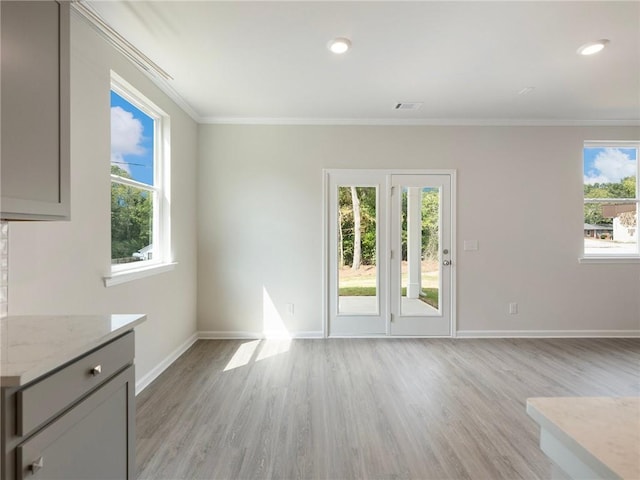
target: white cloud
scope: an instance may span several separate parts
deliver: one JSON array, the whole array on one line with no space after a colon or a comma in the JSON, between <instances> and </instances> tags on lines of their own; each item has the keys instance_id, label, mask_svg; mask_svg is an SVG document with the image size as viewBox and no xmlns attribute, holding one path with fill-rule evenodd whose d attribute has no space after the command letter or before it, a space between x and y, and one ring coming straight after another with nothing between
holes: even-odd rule
<instances>
[{"instance_id":1,"label":"white cloud","mask_svg":"<svg viewBox=\"0 0 640 480\"><path fill-rule=\"evenodd\" d=\"M141 144L143 137L143 125L138 119L134 118L133 114L118 106L111 108L111 163L116 165L130 172L129 166L125 164L124 155L141 155L145 152Z\"/></svg>"},{"instance_id":2,"label":"white cloud","mask_svg":"<svg viewBox=\"0 0 640 480\"><path fill-rule=\"evenodd\" d=\"M595 157L594 162L594 168L587 173L584 177L585 184L604 183L618 183L622 179L636 174L636 161L631 158L620 150L616 148L606 148Z\"/></svg>"}]
</instances>

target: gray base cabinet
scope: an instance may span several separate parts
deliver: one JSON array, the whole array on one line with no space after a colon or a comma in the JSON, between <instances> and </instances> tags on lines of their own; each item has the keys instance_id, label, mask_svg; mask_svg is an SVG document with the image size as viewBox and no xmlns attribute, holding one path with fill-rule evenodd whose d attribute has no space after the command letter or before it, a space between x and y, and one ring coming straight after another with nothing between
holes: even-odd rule
<instances>
[{"instance_id":1,"label":"gray base cabinet","mask_svg":"<svg viewBox=\"0 0 640 480\"><path fill-rule=\"evenodd\" d=\"M134 351L134 333L131 331L53 372L23 387L2 389L2 439L3 461L1 476L2 480L16 479L79 480L135 479L135 382L133 361Z\"/></svg>"}]
</instances>

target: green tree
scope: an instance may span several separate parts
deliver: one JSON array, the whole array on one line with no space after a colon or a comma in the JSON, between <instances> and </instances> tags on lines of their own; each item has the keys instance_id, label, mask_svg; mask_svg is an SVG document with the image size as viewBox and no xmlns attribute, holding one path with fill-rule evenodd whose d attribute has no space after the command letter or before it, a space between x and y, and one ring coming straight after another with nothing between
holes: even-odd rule
<instances>
[{"instance_id":1,"label":"green tree","mask_svg":"<svg viewBox=\"0 0 640 480\"><path fill-rule=\"evenodd\" d=\"M422 191L421 208L422 244L421 253L424 258L437 259L439 247L439 194L438 190L425 189ZM402 259L407 261L407 229L408 193L405 189L402 193L402 228L401 239Z\"/></svg>"},{"instance_id":2,"label":"green tree","mask_svg":"<svg viewBox=\"0 0 640 480\"><path fill-rule=\"evenodd\" d=\"M358 270L360 267L362 259L361 249L362 245L361 239L362 233L361 219L360 202L357 190L355 186L351 186L350 189L351 193L354 225L353 255L352 266L352 270Z\"/></svg>"},{"instance_id":3,"label":"green tree","mask_svg":"<svg viewBox=\"0 0 640 480\"><path fill-rule=\"evenodd\" d=\"M133 253L151 244L152 230L152 193L129 185L112 182L111 187L111 259L131 257ZM128 172L117 166L111 165L111 173L124 178L131 178Z\"/></svg>"},{"instance_id":4,"label":"green tree","mask_svg":"<svg viewBox=\"0 0 640 480\"><path fill-rule=\"evenodd\" d=\"M421 214L422 218L422 253L425 258L434 259L438 259L439 243L439 192L436 190L431 190L427 191L423 191L422 198Z\"/></svg>"},{"instance_id":5,"label":"green tree","mask_svg":"<svg viewBox=\"0 0 640 480\"><path fill-rule=\"evenodd\" d=\"M636 176L631 176L625 178L621 180L622 189L621 194L621 198L636 198L636 195L640 192L636 192Z\"/></svg>"},{"instance_id":6,"label":"green tree","mask_svg":"<svg viewBox=\"0 0 640 480\"><path fill-rule=\"evenodd\" d=\"M339 227L339 239L338 251L342 253L341 266L352 264L353 256L353 211L351 201L350 187L338 187Z\"/></svg>"},{"instance_id":7,"label":"green tree","mask_svg":"<svg viewBox=\"0 0 640 480\"><path fill-rule=\"evenodd\" d=\"M361 244L362 263L366 265L376 265L376 250L377 246L376 229L376 212L377 190L375 187L358 187L358 194L360 201L361 227L362 229Z\"/></svg>"},{"instance_id":8,"label":"green tree","mask_svg":"<svg viewBox=\"0 0 640 480\"><path fill-rule=\"evenodd\" d=\"M356 200L359 206L360 258L363 265L376 265L376 187L354 187ZM356 238L356 220L354 216L352 187L342 185L338 190L338 249L341 266L354 264L354 249Z\"/></svg>"}]
</instances>

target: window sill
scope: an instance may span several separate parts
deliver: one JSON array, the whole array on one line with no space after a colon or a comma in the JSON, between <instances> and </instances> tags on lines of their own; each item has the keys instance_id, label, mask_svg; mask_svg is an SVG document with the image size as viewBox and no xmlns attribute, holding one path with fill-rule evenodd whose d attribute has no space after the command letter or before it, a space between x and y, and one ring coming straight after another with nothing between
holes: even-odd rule
<instances>
[{"instance_id":1,"label":"window sill","mask_svg":"<svg viewBox=\"0 0 640 480\"><path fill-rule=\"evenodd\" d=\"M109 287L147 277L174 270L174 269L178 262L174 262L170 263L165 263L134 269L127 270L125 271L113 272L109 275L103 277L105 287Z\"/></svg>"},{"instance_id":2,"label":"window sill","mask_svg":"<svg viewBox=\"0 0 640 480\"><path fill-rule=\"evenodd\" d=\"M581 257L578 259L580 264L629 264L640 263L640 257L636 256L632 257L605 257L601 256L599 257L593 256L595 257Z\"/></svg>"}]
</instances>

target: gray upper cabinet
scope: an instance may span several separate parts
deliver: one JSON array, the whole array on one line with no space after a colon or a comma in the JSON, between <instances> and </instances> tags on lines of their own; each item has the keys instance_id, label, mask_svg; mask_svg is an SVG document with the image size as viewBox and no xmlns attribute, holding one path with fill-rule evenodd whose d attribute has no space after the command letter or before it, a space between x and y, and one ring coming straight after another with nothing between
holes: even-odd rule
<instances>
[{"instance_id":1,"label":"gray upper cabinet","mask_svg":"<svg viewBox=\"0 0 640 480\"><path fill-rule=\"evenodd\" d=\"M1 218L8 220L63 220L69 218L70 202L69 170L70 166L70 105L69 94L70 10L69 3L51 0L23 2L2 0L0 6L1 99L0 176Z\"/></svg>"}]
</instances>

